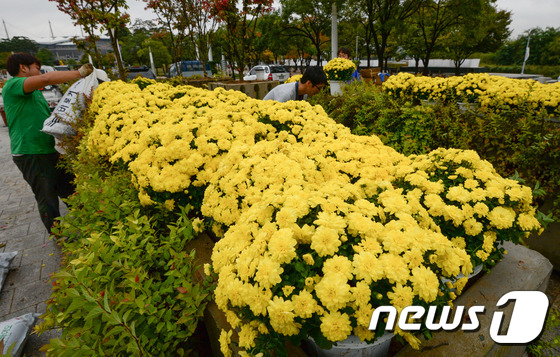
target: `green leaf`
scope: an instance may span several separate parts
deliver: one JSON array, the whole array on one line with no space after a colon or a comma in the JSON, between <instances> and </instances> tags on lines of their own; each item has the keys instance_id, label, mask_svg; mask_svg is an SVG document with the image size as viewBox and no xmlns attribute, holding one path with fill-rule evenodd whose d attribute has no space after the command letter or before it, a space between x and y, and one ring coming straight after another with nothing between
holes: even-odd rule
<instances>
[{"instance_id":1,"label":"green leaf","mask_svg":"<svg viewBox=\"0 0 560 357\"><path fill-rule=\"evenodd\" d=\"M108 318L108 323L112 324L113 325L117 325L121 324L121 320L118 314L114 309L109 315Z\"/></svg>"},{"instance_id":2,"label":"green leaf","mask_svg":"<svg viewBox=\"0 0 560 357\"><path fill-rule=\"evenodd\" d=\"M111 309L108 302L108 295L109 295L106 290L103 296L103 303L104 307L107 312L111 312Z\"/></svg>"},{"instance_id":3,"label":"green leaf","mask_svg":"<svg viewBox=\"0 0 560 357\"><path fill-rule=\"evenodd\" d=\"M101 307L97 306L95 306L90 310L84 320L86 321L94 319L96 317L104 312L104 311Z\"/></svg>"}]
</instances>

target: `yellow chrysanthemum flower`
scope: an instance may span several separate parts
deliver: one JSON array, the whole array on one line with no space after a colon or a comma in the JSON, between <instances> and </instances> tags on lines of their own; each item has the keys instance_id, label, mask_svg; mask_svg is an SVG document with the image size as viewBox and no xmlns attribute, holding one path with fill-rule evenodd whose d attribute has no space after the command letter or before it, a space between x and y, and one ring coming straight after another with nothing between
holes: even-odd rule
<instances>
[{"instance_id":1,"label":"yellow chrysanthemum flower","mask_svg":"<svg viewBox=\"0 0 560 357\"><path fill-rule=\"evenodd\" d=\"M352 330L351 322L349 317L347 314L336 311L324 314L321 318L321 323L320 328L323 335L329 340L334 342L344 340L351 334Z\"/></svg>"},{"instance_id":2,"label":"yellow chrysanthemum flower","mask_svg":"<svg viewBox=\"0 0 560 357\"><path fill-rule=\"evenodd\" d=\"M343 308L349 303L352 297L350 290L350 285L348 285L347 280L343 274L337 273L332 273L334 274L325 275L315 287L315 291L323 306L332 311L335 311Z\"/></svg>"}]
</instances>

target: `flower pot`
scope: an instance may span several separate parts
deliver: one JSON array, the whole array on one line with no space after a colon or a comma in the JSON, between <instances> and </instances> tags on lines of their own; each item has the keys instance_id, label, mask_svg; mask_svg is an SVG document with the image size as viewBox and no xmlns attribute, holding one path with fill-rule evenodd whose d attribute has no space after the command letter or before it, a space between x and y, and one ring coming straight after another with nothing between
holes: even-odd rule
<instances>
[{"instance_id":1,"label":"flower pot","mask_svg":"<svg viewBox=\"0 0 560 357\"><path fill-rule=\"evenodd\" d=\"M473 268L473 272L466 277L469 279L470 279L479 274L482 270L482 264L479 264ZM448 282L454 283L459 279L464 277L464 276L461 272L457 277L449 279L447 278L441 277L440 279L444 284ZM455 291L455 289L451 289L451 291Z\"/></svg>"},{"instance_id":2,"label":"flower pot","mask_svg":"<svg viewBox=\"0 0 560 357\"><path fill-rule=\"evenodd\" d=\"M457 102L457 103L459 110L463 112L476 110L478 106L477 103L459 102Z\"/></svg>"},{"instance_id":3,"label":"flower pot","mask_svg":"<svg viewBox=\"0 0 560 357\"><path fill-rule=\"evenodd\" d=\"M343 82L341 81L337 81L331 80L330 82L329 80L330 88L330 92L332 96L341 96L342 94L342 88Z\"/></svg>"},{"instance_id":4,"label":"flower pot","mask_svg":"<svg viewBox=\"0 0 560 357\"><path fill-rule=\"evenodd\" d=\"M315 351L318 357L385 357L388 353L392 338L394 337L394 333L386 332L384 335L376 339L373 343L369 344L361 341L360 338L354 335L350 335L347 339L337 342L330 350L325 350L318 347L312 339L309 339L310 344Z\"/></svg>"},{"instance_id":5,"label":"flower pot","mask_svg":"<svg viewBox=\"0 0 560 357\"><path fill-rule=\"evenodd\" d=\"M422 99L421 102L422 105L425 106L435 106L437 104L436 101Z\"/></svg>"}]
</instances>

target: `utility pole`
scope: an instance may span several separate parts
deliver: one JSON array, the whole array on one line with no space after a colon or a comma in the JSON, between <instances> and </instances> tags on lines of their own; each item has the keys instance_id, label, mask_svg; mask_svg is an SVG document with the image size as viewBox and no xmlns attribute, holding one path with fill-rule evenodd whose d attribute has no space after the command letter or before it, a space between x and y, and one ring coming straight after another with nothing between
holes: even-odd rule
<instances>
[{"instance_id":1,"label":"utility pole","mask_svg":"<svg viewBox=\"0 0 560 357\"><path fill-rule=\"evenodd\" d=\"M8 40L10 40L10 39L6 25L4 20L3 19L3 23L6 34Z\"/></svg>"},{"instance_id":2,"label":"utility pole","mask_svg":"<svg viewBox=\"0 0 560 357\"><path fill-rule=\"evenodd\" d=\"M331 30L331 59L333 59L337 57L338 53L338 38L337 21L338 23L337 17L338 13L337 9L336 4L334 1L332 5Z\"/></svg>"}]
</instances>

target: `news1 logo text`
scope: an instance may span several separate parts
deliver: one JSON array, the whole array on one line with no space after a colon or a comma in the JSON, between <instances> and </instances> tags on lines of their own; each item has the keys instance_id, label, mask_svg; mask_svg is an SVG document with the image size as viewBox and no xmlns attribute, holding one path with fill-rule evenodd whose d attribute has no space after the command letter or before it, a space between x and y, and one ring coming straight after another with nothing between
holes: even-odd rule
<instances>
[{"instance_id":1,"label":"news1 logo text","mask_svg":"<svg viewBox=\"0 0 560 357\"><path fill-rule=\"evenodd\" d=\"M396 323L402 331L419 331L422 325L420 320L424 319L426 328L432 331L446 330L451 331L458 329L465 331L474 331L480 328L478 314L485 314L486 306L472 306L467 309L463 306L455 306L453 315L449 306L444 306L443 309L431 305L426 312L426 307L413 305L405 308L399 314L394 306L381 306L375 309L370 320L369 330L376 330L379 319L387 317L386 331L393 331ZM544 327L549 304L549 300L543 292L537 291L512 291L502 296L498 301L495 307L502 308L510 303L514 302L513 308L507 331L500 333L501 326L504 322L504 311L494 311L490 327L490 335L494 342L502 344L523 344L532 342L540 335ZM465 323L465 312L469 317ZM438 319L438 308L441 313Z\"/></svg>"}]
</instances>

